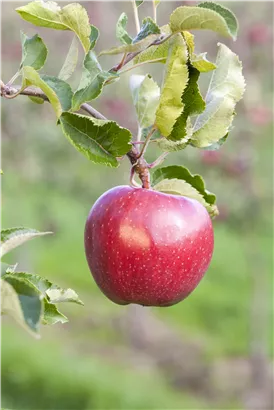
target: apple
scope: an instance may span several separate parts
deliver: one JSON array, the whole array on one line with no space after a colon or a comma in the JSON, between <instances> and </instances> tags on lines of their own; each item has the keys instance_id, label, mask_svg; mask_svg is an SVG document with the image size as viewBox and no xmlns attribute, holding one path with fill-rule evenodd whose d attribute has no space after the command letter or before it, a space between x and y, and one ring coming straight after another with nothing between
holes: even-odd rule
<instances>
[{"instance_id":1,"label":"apple","mask_svg":"<svg viewBox=\"0 0 274 410\"><path fill-rule=\"evenodd\" d=\"M269 124L272 120L272 111L268 107L264 106L261 105L250 109L249 111L248 109L248 116L250 121L254 124L258 126L265 126Z\"/></svg>"},{"instance_id":2,"label":"apple","mask_svg":"<svg viewBox=\"0 0 274 410\"><path fill-rule=\"evenodd\" d=\"M218 151L202 151L201 155L201 159L204 164L209 165L217 165L220 163L221 159L221 153Z\"/></svg>"},{"instance_id":3,"label":"apple","mask_svg":"<svg viewBox=\"0 0 274 410\"><path fill-rule=\"evenodd\" d=\"M98 286L107 297L114 302L121 305L132 303L147 306L171 306L186 298L196 287L201 280L208 267L212 257L214 242L213 230L210 217L204 206L197 201L186 197L161 193L151 189L135 188L128 186L118 186L104 193L95 203L88 216L85 229L85 249L87 261L91 272Z\"/></svg>"},{"instance_id":4,"label":"apple","mask_svg":"<svg viewBox=\"0 0 274 410\"><path fill-rule=\"evenodd\" d=\"M267 43L271 38L271 32L269 27L265 24L263 24L259 23L254 26L251 27L248 32L248 38L251 44L255 44L260 45Z\"/></svg>"}]
</instances>

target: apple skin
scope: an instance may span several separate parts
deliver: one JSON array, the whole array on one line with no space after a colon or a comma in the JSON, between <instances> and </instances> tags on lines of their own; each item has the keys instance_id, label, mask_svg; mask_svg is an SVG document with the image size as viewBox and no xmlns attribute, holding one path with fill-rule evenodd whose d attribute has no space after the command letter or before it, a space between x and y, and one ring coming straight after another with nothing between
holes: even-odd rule
<instances>
[{"instance_id":1,"label":"apple skin","mask_svg":"<svg viewBox=\"0 0 274 410\"><path fill-rule=\"evenodd\" d=\"M88 265L97 284L104 294L115 303L122 305L133 303L145 306L171 306L186 298L197 286L207 269L211 260L214 246L214 238L211 220L207 210L197 201L186 197L161 193L151 189L135 188L128 186L118 186L104 193L96 202L92 208L87 219L85 230L85 249Z\"/></svg>"}]
</instances>

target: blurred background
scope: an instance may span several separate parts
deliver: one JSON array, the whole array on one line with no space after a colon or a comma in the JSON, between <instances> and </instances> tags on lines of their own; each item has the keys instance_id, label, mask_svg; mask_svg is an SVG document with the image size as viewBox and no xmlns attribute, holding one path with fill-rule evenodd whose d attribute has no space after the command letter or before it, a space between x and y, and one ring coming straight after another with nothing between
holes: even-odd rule
<instances>
[{"instance_id":1,"label":"blurred background","mask_svg":"<svg viewBox=\"0 0 274 410\"><path fill-rule=\"evenodd\" d=\"M247 87L244 99L238 104L234 127L225 145L218 151L204 151L189 147L180 152L170 154L164 164L187 165L192 173L202 173L208 189L217 194L220 216L214 221L216 246L210 269L194 293L180 304L167 308L120 307L107 300L95 285L88 269L84 254L83 233L86 217L95 200L106 190L117 185L128 183L130 166L126 157L118 170L92 164L69 144L56 124L55 115L49 104L37 105L22 95L11 101L2 101L2 227L24 226L54 231L55 235L28 243L6 257L8 263L19 262L19 269L39 274L64 287L71 287L78 292L86 306L61 306L70 320L68 324L41 328L42 340L34 340L7 318L2 319L2 406L11 409L57 410L154 409L272 409L273 327L272 323L273 221L272 215L273 185L273 63L272 58L273 2L240 2L221 2L234 11L240 22L239 38L235 43L209 32L195 32L197 52L208 51L208 59L215 59L218 41L222 41L238 54L243 63ZM42 72L57 76L72 40L72 33L37 28L21 20L14 10L23 2L2 2L2 80L6 83L17 70L21 59L20 28L29 36L39 32L49 49L48 60ZM115 45L115 24L123 10L129 15L129 32L134 35L135 29L130 2L94 2L84 2L92 23L102 31L96 47L97 52ZM105 93L92 105L105 115L136 132L136 119L128 87L129 73L125 73L119 82L105 88ZM158 24L165 24L170 13L178 6L195 2L170 2L162 2L158 8ZM134 73L149 72L160 83L163 72L163 65L144 65ZM102 66L107 69L119 61L119 56L99 58ZM150 2L145 2L139 9L140 17L153 14ZM71 80L73 88L78 84L82 58L81 54L78 67ZM201 88L204 93L208 85L209 75L202 75ZM153 161L158 155L155 148L148 152L148 160Z\"/></svg>"}]
</instances>

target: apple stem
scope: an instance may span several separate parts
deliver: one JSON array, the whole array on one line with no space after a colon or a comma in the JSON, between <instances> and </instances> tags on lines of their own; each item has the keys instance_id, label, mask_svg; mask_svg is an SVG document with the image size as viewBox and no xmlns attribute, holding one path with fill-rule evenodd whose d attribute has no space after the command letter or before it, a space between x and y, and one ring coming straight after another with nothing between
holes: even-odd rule
<instances>
[{"instance_id":1,"label":"apple stem","mask_svg":"<svg viewBox=\"0 0 274 410\"><path fill-rule=\"evenodd\" d=\"M145 153L148 145L152 136L157 129L154 125L146 137L140 152L139 151L138 147L133 146L130 152L127 153L128 158L129 158L132 165L131 171L130 182L132 185L133 181L133 177L134 173L137 173L142 182L142 188L150 189L150 174L149 170L150 166L144 158ZM139 142L141 141L136 141Z\"/></svg>"},{"instance_id":2,"label":"apple stem","mask_svg":"<svg viewBox=\"0 0 274 410\"><path fill-rule=\"evenodd\" d=\"M131 150L127 153L127 155L132 165L131 174L135 172L136 173L137 173L139 177L142 182L142 188L149 189L150 189L150 176L148 163L146 161L143 157L143 156L140 157L137 149L133 146ZM132 178L131 176L131 180L132 182Z\"/></svg>"}]
</instances>

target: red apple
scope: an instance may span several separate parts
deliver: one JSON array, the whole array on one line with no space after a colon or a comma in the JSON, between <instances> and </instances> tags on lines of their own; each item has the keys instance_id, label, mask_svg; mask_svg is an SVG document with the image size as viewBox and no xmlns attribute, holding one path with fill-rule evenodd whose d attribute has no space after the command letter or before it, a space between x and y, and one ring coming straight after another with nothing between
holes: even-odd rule
<instances>
[{"instance_id":1,"label":"red apple","mask_svg":"<svg viewBox=\"0 0 274 410\"><path fill-rule=\"evenodd\" d=\"M258 23L250 28L248 32L248 38L251 44L256 44L261 45L267 43L271 38L271 32L270 27L269 27L265 24Z\"/></svg>"},{"instance_id":2,"label":"red apple","mask_svg":"<svg viewBox=\"0 0 274 410\"><path fill-rule=\"evenodd\" d=\"M96 283L105 295L115 303L123 305L133 303L148 306L170 306L179 302L188 296L196 287L202 278L208 267L212 257L214 242L213 230L211 220L207 211L198 201L181 196L171 195L155 191L151 189L135 188L127 186L118 186L104 193L96 202L92 208L87 219L85 231L85 248L88 264Z\"/></svg>"},{"instance_id":3,"label":"red apple","mask_svg":"<svg viewBox=\"0 0 274 410\"><path fill-rule=\"evenodd\" d=\"M201 160L204 164L209 165L217 165L220 163L221 159L221 153L218 151L202 151L201 154Z\"/></svg>"},{"instance_id":4,"label":"red apple","mask_svg":"<svg viewBox=\"0 0 274 410\"><path fill-rule=\"evenodd\" d=\"M258 126L265 126L269 124L272 120L273 116L272 110L265 106L261 105L250 109L248 112L248 117L250 121L254 124Z\"/></svg>"}]
</instances>

